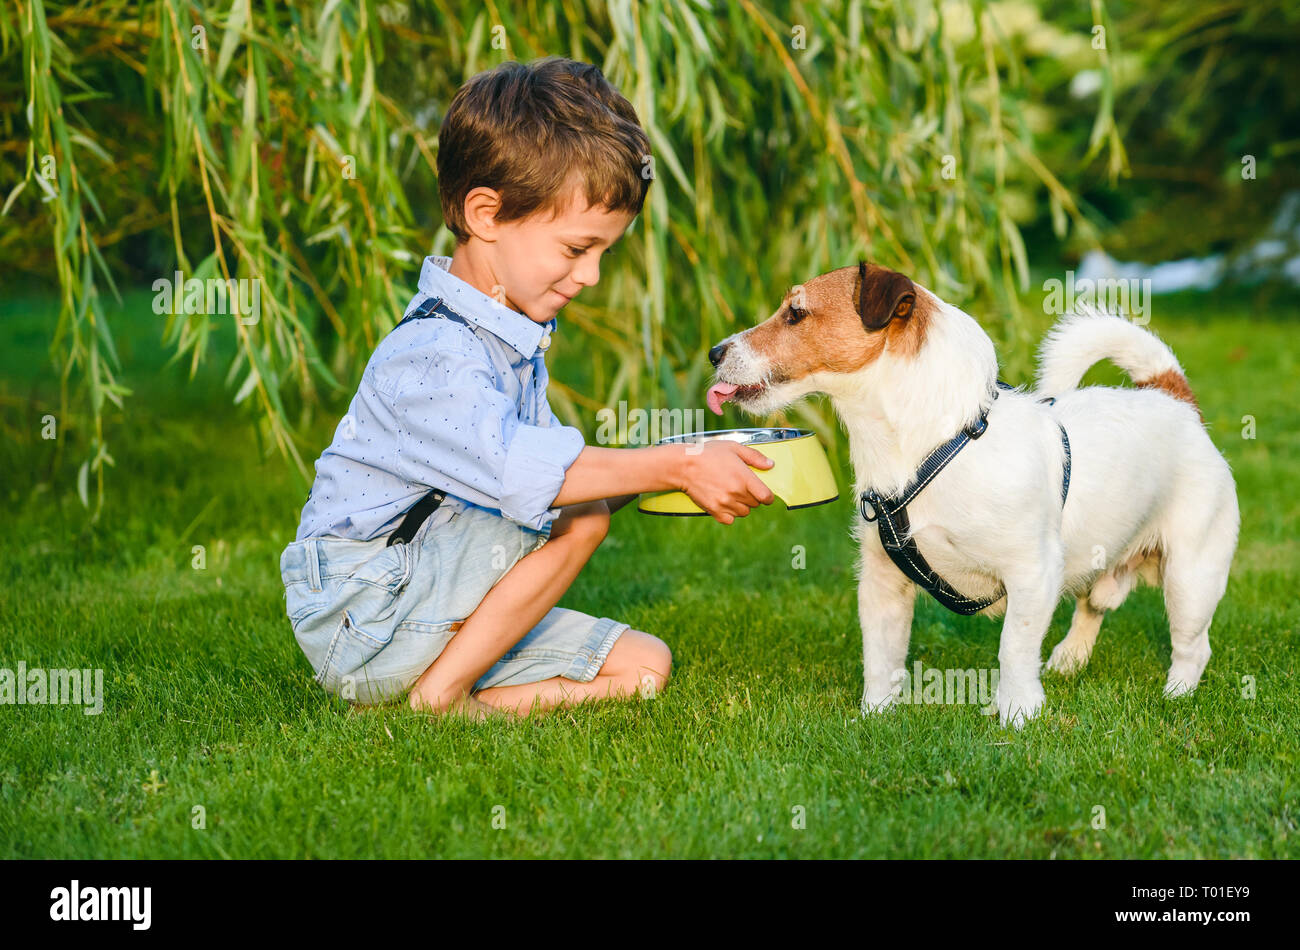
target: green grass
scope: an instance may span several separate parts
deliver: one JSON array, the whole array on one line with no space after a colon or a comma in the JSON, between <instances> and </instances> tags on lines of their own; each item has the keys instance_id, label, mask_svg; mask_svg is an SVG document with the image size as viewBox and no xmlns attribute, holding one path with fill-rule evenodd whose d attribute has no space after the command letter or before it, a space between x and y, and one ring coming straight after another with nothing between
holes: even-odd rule
<instances>
[{"instance_id":1,"label":"green grass","mask_svg":"<svg viewBox=\"0 0 1300 950\"><path fill-rule=\"evenodd\" d=\"M1296 680L1300 416L1294 402L1296 304L1273 308L1267 320L1233 298L1159 298L1153 325L1175 348L1237 478L1244 530L1230 585L1211 632L1214 654L1197 694L1174 703L1161 698L1170 647L1160 592L1144 587L1107 620L1092 664L1075 679L1045 676L1046 712L1020 733L1003 730L971 705L914 706L855 722L862 683L846 470L839 503L803 511L762 510L728 528L706 519L651 518L628 507L562 604L624 621L666 639L676 655L672 682L657 699L595 705L516 724L432 720L399 710L357 715L316 689L284 616L276 560L295 529L304 491L278 458L264 459L250 426L222 394L219 366L185 388L180 370L164 368L146 295L127 301L142 316L123 334L124 378L137 392L117 419L109 498L99 527L88 530L76 493L74 450L51 471L53 443L39 441L40 418L57 403L43 351L48 302L7 301L0 358L6 540L0 551L0 666L104 668L104 712L89 717L73 706L0 706L0 857L1295 857L1298 853ZM959 618L919 599L909 660L944 668L995 667L999 626L983 618ZM1044 656L1065 632L1071 607L1063 602L1044 645ZM190 568L194 544L206 546L207 570ZM1242 416L1256 418L1257 439L1242 438ZM792 569L794 544L806 548L806 569ZM1255 677L1256 698L1242 698L1242 677ZM577 354L556 353L556 378ZM191 827L196 805L206 810L206 828ZM1097 805L1105 810L1105 830L1091 827ZM321 445L334 420L319 418Z\"/></svg>"}]
</instances>

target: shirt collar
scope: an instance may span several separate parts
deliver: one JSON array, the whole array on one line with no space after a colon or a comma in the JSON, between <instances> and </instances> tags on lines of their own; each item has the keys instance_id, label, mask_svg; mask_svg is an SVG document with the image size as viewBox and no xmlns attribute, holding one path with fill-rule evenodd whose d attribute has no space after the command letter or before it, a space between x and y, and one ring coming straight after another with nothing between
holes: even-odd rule
<instances>
[{"instance_id":1,"label":"shirt collar","mask_svg":"<svg viewBox=\"0 0 1300 950\"><path fill-rule=\"evenodd\" d=\"M447 256L431 256L425 257L418 283L419 290L426 294L440 297L448 307L467 320L474 323L498 337L514 349L525 359L531 359L538 351L540 342L557 328L557 318L541 324L511 309L449 272L452 259Z\"/></svg>"}]
</instances>

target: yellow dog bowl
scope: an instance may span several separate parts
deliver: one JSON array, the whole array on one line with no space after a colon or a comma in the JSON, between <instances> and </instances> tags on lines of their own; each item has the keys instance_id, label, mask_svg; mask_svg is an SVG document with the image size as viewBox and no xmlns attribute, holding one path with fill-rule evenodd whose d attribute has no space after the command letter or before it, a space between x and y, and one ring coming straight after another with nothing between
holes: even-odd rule
<instances>
[{"instance_id":1,"label":"yellow dog bowl","mask_svg":"<svg viewBox=\"0 0 1300 950\"><path fill-rule=\"evenodd\" d=\"M839 498L836 482L823 447L812 431L790 428L743 428L682 434L659 440L659 444L686 444L724 439L750 445L776 463L769 469L750 468L791 510L833 502ZM685 493L678 490L643 496L637 510L649 514L686 516L708 515Z\"/></svg>"}]
</instances>

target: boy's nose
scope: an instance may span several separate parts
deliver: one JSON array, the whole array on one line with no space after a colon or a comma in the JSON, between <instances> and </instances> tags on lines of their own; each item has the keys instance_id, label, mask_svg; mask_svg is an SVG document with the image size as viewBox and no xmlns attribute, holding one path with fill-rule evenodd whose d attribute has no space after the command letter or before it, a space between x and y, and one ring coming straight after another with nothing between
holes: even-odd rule
<instances>
[{"instance_id":1,"label":"boy's nose","mask_svg":"<svg viewBox=\"0 0 1300 950\"><path fill-rule=\"evenodd\" d=\"M725 354L728 344L724 342L715 346L709 351L708 356L711 363L714 367L718 366Z\"/></svg>"},{"instance_id":2,"label":"boy's nose","mask_svg":"<svg viewBox=\"0 0 1300 950\"><path fill-rule=\"evenodd\" d=\"M571 275L574 281L584 287L597 285L600 278L598 255L587 254L583 256L573 270Z\"/></svg>"}]
</instances>

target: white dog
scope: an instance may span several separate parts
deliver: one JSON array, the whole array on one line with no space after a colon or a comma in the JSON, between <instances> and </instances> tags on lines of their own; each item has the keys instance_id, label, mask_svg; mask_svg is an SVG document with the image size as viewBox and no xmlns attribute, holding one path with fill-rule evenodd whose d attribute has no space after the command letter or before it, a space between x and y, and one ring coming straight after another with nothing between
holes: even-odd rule
<instances>
[{"instance_id":1,"label":"white dog","mask_svg":"<svg viewBox=\"0 0 1300 950\"><path fill-rule=\"evenodd\" d=\"M945 589L971 613L1005 617L1000 641L997 701L1001 722L1018 727L1038 713L1046 697L1040 682L1041 645L1058 601L1066 592L1077 599L1071 628L1048 660L1048 668L1066 674L1088 663L1105 612L1119 607L1140 578L1163 587L1173 647L1165 695L1176 696L1194 690L1210 657L1208 629L1226 584L1240 526L1231 469L1210 441L1182 370L1170 349L1152 334L1120 316L1067 316L1052 329L1041 351L1037 392L999 390L993 342L973 318L897 272L864 263L831 271L791 290L771 318L720 343L709 354L718 374L707 398L715 413L729 399L751 414L765 416L810 393L826 393L849 435L857 499L867 494L852 530L861 550L858 599L864 658L863 713L894 704L906 662L916 585L881 542L887 519ZM1077 387L1086 369L1105 358L1125 369L1137 388ZM917 480L923 482L906 506L901 523L878 512ZM925 460L947 443L948 464L916 475Z\"/></svg>"}]
</instances>

